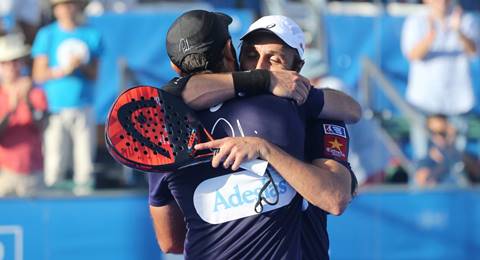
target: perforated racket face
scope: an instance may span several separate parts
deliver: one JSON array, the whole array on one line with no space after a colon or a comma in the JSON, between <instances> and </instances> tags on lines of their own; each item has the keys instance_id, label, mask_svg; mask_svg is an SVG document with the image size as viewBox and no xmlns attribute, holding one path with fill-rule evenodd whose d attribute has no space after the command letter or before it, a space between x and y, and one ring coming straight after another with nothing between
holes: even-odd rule
<instances>
[{"instance_id":1,"label":"perforated racket face","mask_svg":"<svg viewBox=\"0 0 480 260\"><path fill-rule=\"evenodd\" d=\"M193 148L195 144L211 140L211 137L196 118L193 112L178 98L159 89L149 86L137 86L126 91L119 96L111 109L107 120L106 131L106 138L108 150L115 159L126 166L144 171L155 172L162 172L171 171L183 166L189 165L212 155L211 151L201 153Z\"/></svg>"}]
</instances>

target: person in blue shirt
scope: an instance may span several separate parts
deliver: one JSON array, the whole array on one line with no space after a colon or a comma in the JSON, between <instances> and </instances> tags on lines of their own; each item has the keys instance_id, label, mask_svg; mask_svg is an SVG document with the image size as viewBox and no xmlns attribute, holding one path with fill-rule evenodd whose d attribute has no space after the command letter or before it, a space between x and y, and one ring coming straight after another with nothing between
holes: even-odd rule
<instances>
[{"instance_id":1,"label":"person in blue shirt","mask_svg":"<svg viewBox=\"0 0 480 260\"><path fill-rule=\"evenodd\" d=\"M180 251L183 247L171 241L182 237L185 230L182 223L168 220L180 218L184 214L188 230L185 243L185 257L220 258L300 258L302 249L295 241L300 241L302 217L301 208L303 203L298 200L296 191L312 200L317 207L321 205L338 215L343 211L351 196L351 176L347 169L330 179L326 174L331 169L344 167L331 161L318 161L323 165L313 166L302 163L304 155L305 120L308 116L308 112L302 115L302 106L296 107L272 96L259 95L245 99L237 98L200 114L203 121L207 128L211 127L215 137L228 136L251 136L238 138L229 137L198 146L198 149L216 147L221 148L219 154L213 159L212 166L217 168L221 162L225 168L232 168L234 174L220 170L212 171L208 165L202 165L202 170L190 168L189 173L177 172L167 175L150 175L150 206L160 245L164 251ZM246 171L238 171L239 161L256 158L266 159L270 164L274 182L278 184L279 204L274 206L266 205L267 213L255 214L252 207L261 190L256 182L265 183ZM335 136L329 144L328 151L346 159L345 140ZM291 56L287 59L281 55L269 55L269 61L276 58L280 69L287 62L291 62ZM331 135L335 133L345 137L345 128L331 125L325 131ZM336 190L337 200L330 200L325 197L333 189L338 188L337 183L341 188ZM275 198L275 189L270 186L265 195L269 199ZM266 57L261 49L256 51L262 58ZM320 182L330 181L324 189ZM258 56L249 56L258 60ZM175 63L175 55L171 62ZM309 117L317 118L317 114ZM188 181L181 180L188 177ZM237 109L241 103L241 109Z\"/></svg>"},{"instance_id":2,"label":"person in blue shirt","mask_svg":"<svg viewBox=\"0 0 480 260\"><path fill-rule=\"evenodd\" d=\"M75 187L74 191L79 194L89 193L94 185L93 170L93 155L95 147L95 121L92 106L93 81L97 74L98 61L102 50L100 33L82 22L81 13L85 2L81 0L50 0L56 21L41 28L36 37L32 48L33 64L33 77L36 82L42 85L46 93L49 106L49 120L45 135L45 182L48 187L54 186L62 181L70 161L69 155L73 155L73 167Z\"/></svg>"}]
</instances>

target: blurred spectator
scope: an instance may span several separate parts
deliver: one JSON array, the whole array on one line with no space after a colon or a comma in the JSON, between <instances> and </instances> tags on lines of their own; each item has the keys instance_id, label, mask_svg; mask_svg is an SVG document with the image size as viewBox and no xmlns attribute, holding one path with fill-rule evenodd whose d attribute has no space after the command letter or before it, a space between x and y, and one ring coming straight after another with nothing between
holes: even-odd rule
<instances>
[{"instance_id":1,"label":"blurred spectator","mask_svg":"<svg viewBox=\"0 0 480 260\"><path fill-rule=\"evenodd\" d=\"M26 41L28 44L32 44L35 35L40 25L41 21L41 15L40 0L0 0L0 16L2 29L7 32L10 33L14 32L19 29L26 37Z\"/></svg>"},{"instance_id":2,"label":"blurred spectator","mask_svg":"<svg viewBox=\"0 0 480 260\"><path fill-rule=\"evenodd\" d=\"M444 115L434 115L427 118L427 127L431 137L430 143L431 142L429 151L427 157L419 161L415 177L415 184L421 187L431 187L439 185L458 185L463 186L467 184L468 182L464 172L463 154L455 146L456 134L456 130L453 125L449 123L447 117Z\"/></svg>"},{"instance_id":3,"label":"blurred spectator","mask_svg":"<svg viewBox=\"0 0 480 260\"><path fill-rule=\"evenodd\" d=\"M450 117L454 116L455 124L461 136L458 148L463 149L465 145L465 135L468 122L461 116L473 109L474 97L469 66L469 57L477 53L480 36L480 29L477 22L473 16L464 13L460 7L455 7L450 0L423 0L428 12L408 17L404 25L402 35L402 51L411 63L410 67L408 87L406 95L407 101L425 115L438 114L444 114ZM412 122L411 137L415 159L424 157L427 152L427 133L424 127L424 122Z\"/></svg>"},{"instance_id":4,"label":"blurred spectator","mask_svg":"<svg viewBox=\"0 0 480 260\"><path fill-rule=\"evenodd\" d=\"M40 89L32 88L32 82L29 77L21 75L22 66L24 66L22 59L29 54L29 46L24 45L24 36L16 33L0 37L0 196L15 194L19 196L29 196L34 194L43 186L42 173L43 165L42 150L42 131L46 116L47 103L44 94Z\"/></svg>"},{"instance_id":5,"label":"blurred spectator","mask_svg":"<svg viewBox=\"0 0 480 260\"><path fill-rule=\"evenodd\" d=\"M44 85L49 105L49 123L45 133L45 182L48 187L58 185L63 181L67 168L72 164L69 156L73 154L74 192L79 195L87 194L92 190L94 185L93 170L94 149L96 148L95 121L92 106L93 81L97 74L98 60L101 50L101 43L100 34L92 28L82 23L82 11L86 1L78 0L50 0L56 21L40 29L34 42L32 53L34 59L33 76L35 81Z\"/></svg>"}]
</instances>

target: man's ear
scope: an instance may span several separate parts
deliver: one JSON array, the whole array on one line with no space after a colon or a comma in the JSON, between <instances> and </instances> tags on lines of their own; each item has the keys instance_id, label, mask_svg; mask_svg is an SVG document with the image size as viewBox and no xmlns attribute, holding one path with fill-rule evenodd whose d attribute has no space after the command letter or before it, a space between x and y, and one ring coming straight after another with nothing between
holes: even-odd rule
<instances>
[{"instance_id":1,"label":"man's ear","mask_svg":"<svg viewBox=\"0 0 480 260\"><path fill-rule=\"evenodd\" d=\"M181 76L184 76L184 74L180 68L171 61L170 60L170 65L171 67L175 72Z\"/></svg>"},{"instance_id":2,"label":"man's ear","mask_svg":"<svg viewBox=\"0 0 480 260\"><path fill-rule=\"evenodd\" d=\"M303 60L299 60L296 65L295 68L296 66L296 71L299 72L300 72L303 67L305 63L305 61Z\"/></svg>"},{"instance_id":3,"label":"man's ear","mask_svg":"<svg viewBox=\"0 0 480 260\"><path fill-rule=\"evenodd\" d=\"M234 57L235 50L233 49L232 51L233 46L232 41L230 38L225 45L224 50L223 49L225 59L230 62L235 61L236 61L236 57Z\"/></svg>"}]
</instances>

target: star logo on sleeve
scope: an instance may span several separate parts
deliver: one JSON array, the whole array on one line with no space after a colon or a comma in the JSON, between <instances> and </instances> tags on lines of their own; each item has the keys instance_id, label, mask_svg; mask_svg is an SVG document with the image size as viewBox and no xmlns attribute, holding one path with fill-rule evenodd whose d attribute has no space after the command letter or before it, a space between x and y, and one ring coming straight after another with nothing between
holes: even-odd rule
<instances>
[{"instance_id":1,"label":"star logo on sleeve","mask_svg":"<svg viewBox=\"0 0 480 260\"><path fill-rule=\"evenodd\" d=\"M337 149L335 150L342 151L342 146L345 146L339 142L338 142L337 138L333 138L335 139L333 141L329 141L330 145L331 145L330 148Z\"/></svg>"},{"instance_id":2,"label":"star logo on sleeve","mask_svg":"<svg viewBox=\"0 0 480 260\"><path fill-rule=\"evenodd\" d=\"M329 158L346 161L348 159L347 154L347 139L338 136L326 134L324 137L324 154L325 158Z\"/></svg>"}]
</instances>

